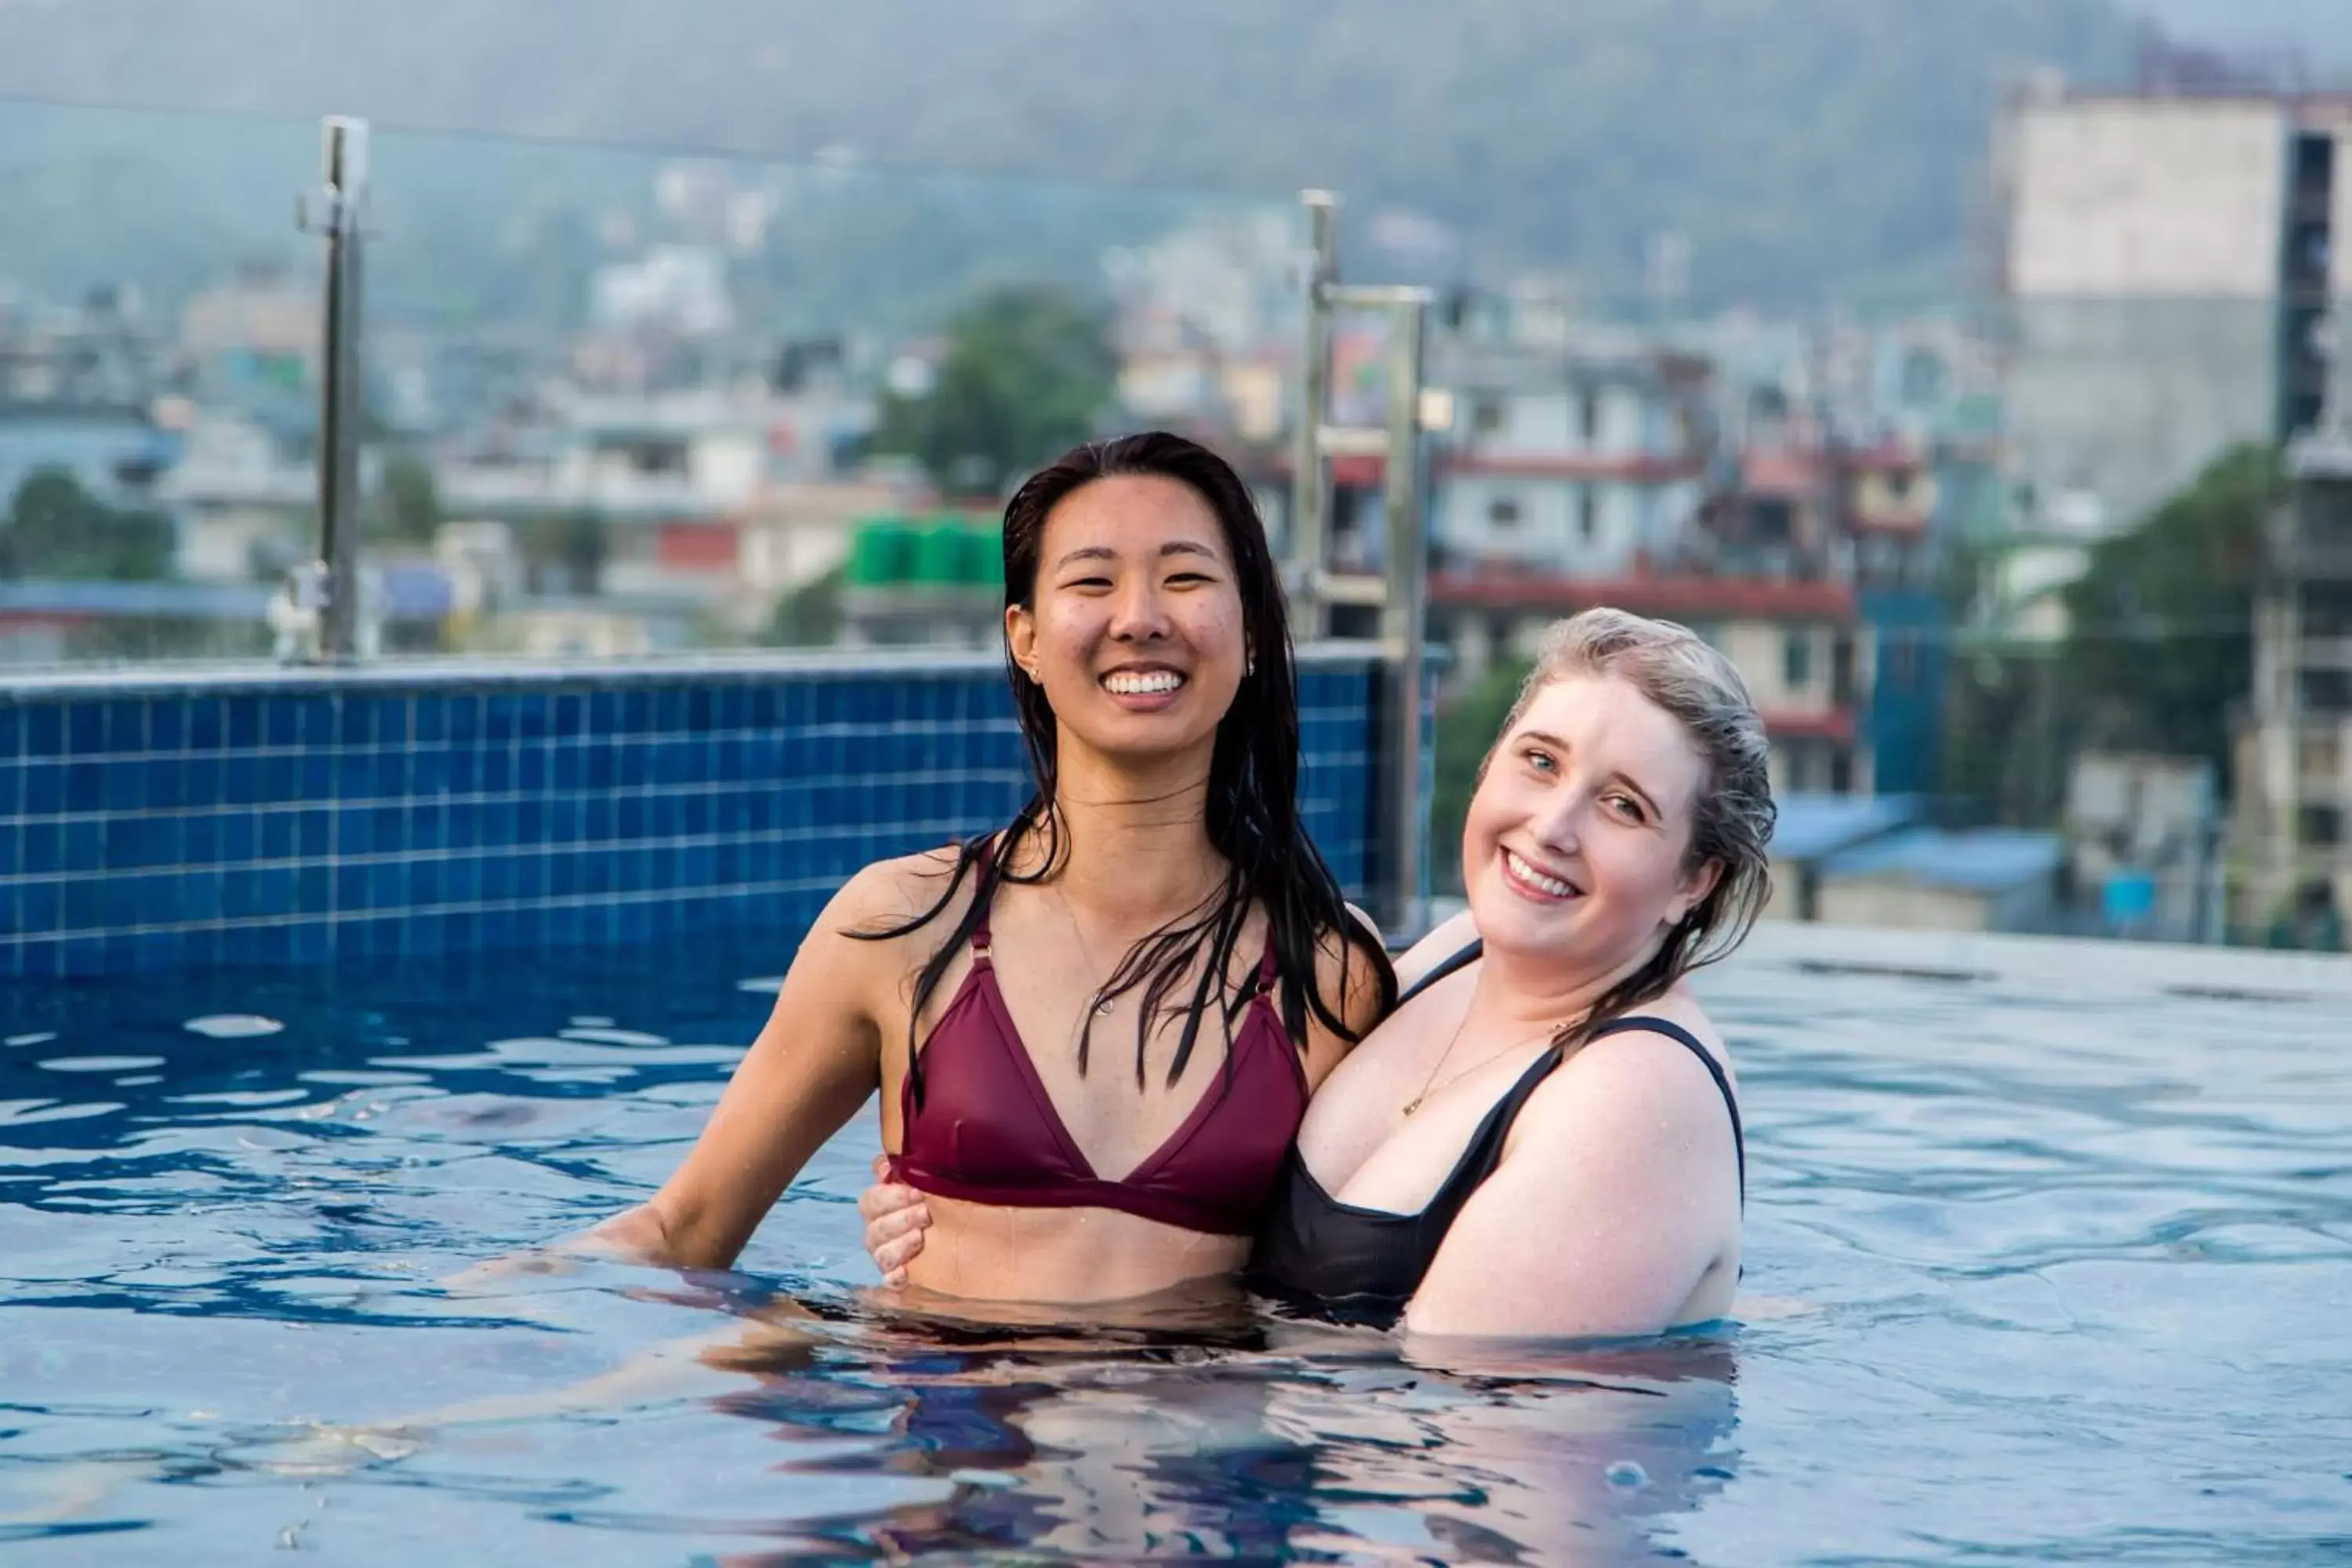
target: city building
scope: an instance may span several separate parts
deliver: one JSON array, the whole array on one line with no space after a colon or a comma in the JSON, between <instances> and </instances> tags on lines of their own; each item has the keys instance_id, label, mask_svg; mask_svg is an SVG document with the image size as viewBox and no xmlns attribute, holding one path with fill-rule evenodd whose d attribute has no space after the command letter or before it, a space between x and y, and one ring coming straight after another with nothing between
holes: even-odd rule
<instances>
[{"instance_id":1,"label":"city building","mask_svg":"<svg viewBox=\"0 0 2352 1568\"><path fill-rule=\"evenodd\" d=\"M2231 445L2281 438L2280 384L2286 357L2298 351L2282 328L2295 238L2311 217L2352 233L2352 180L2314 185L2300 176L2311 140L2340 149L2352 132L2352 99L2276 95L2105 95L2042 85L2015 96L2003 111L1992 156L2000 288L2011 341L2008 392L2011 435L2027 526L2037 532L2089 538L2135 523ZM2352 257L2318 255L2322 293L2339 299L2352 292Z\"/></svg>"},{"instance_id":2,"label":"city building","mask_svg":"<svg viewBox=\"0 0 2352 1568\"><path fill-rule=\"evenodd\" d=\"M2235 914L2241 925L2294 929L2332 925L2340 946L2343 914L2352 909L2352 440L2336 433L2297 441L2289 450L2290 497L2271 521L2265 574L2255 607L2252 703L2236 737L2232 851L2242 875Z\"/></svg>"},{"instance_id":3,"label":"city building","mask_svg":"<svg viewBox=\"0 0 2352 1568\"><path fill-rule=\"evenodd\" d=\"M1549 624L1583 609L1605 605L1683 623L1706 638L1739 669L1769 731L1774 792L1871 793L1874 760L1864 731L1873 656L1855 592L1849 584L1749 577L1716 577L1689 573L1590 577L1499 566L1436 571L1430 581L1429 615L1434 636L1450 646L1462 676L1475 676L1499 659L1529 659Z\"/></svg>"},{"instance_id":4,"label":"city building","mask_svg":"<svg viewBox=\"0 0 2352 1568\"><path fill-rule=\"evenodd\" d=\"M43 468L63 470L100 503L122 508L156 508L158 483L181 458L182 436L175 406L164 401L161 346L142 325L135 298L102 291L80 307L38 311L0 311L0 522L24 480Z\"/></svg>"},{"instance_id":5,"label":"city building","mask_svg":"<svg viewBox=\"0 0 2352 1568\"><path fill-rule=\"evenodd\" d=\"M1893 795L1861 796L1793 793L1776 795L1777 820L1769 847L1772 889L1761 918L1810 921L1820 921L1820 868L1832 857L1920 824L1924 818L1924 803L1915 798Z\"/></svg>"},{"instance_id":6,"label":"city building","mask_svg":"<svg viewBox=\"0 0 2352 1568\"><path fill-rule=\"evenodd\" d=\"M161 479L156 495L180 520L178 567L182 575L202 583L243 584L276 577L297 561L315 555L318 475L315 458L298 452L281 435L245 414L200 405L192 405L179 461ZM381 468L375 453L362 456L362 483L373 483Z\"/></svg>"},{"instance_id":7,"label":"city building","mask_svg":"<svg viewBox=\"0 0 2352 1568\"><path fill-rule=\"evenodd\" d=\"M2068 842L2074 884L2086 895L2097 894L2105 933L2179 942L2216 940L2224 912L2217 894L2221 826L2215 769L2209 761L2193 757L2088 752L2076 755L2069 772L2063 826Z\"/></svg>"},{"instance_id":8,"label":"city building","mask_svg":"<svg viewBox=\"0 0 2352 1568\"><path fill-rule=\"evenodd\" d=\"M1824 923L1870 928L2027 933L2053 931L2062 924L2063 837L2055 832L1996 827L1954 830L1918 826L1869 839L1825 857L1816 868L1816 918Z\"/></svg>"},{"instance_id":9,"label":"city building","mask_svg":"<svg viewBox=\"0 0 2352 1568\"><path fill-rule=\"evenodd\" d=\"M1675 556L1687 541L1706 490L1711 437L1706 413L1707 366L1700 361L1635 344L1571 348L1466 334L1444 344L1433 359L1431 380L1452 394L1455 427L1434 460L1429 531L1436 560L1447 570L1474 571L1522 567L1590 577L1614 577Z\"/></svg>"},{"instance_id":10,"label":"city building","mask_svg":"<svg viewBox=\"0 0 2352 1568\"><path fill-rule=\"evenodd\" d=\"M1733 332L1723 339L1730 370L1693 349L1603 332L1539 331L1483 311L1434 361L1453 404L1454 430L1433 458L1431 625L1467 679L1498 659L1525 659L1549 622L1602 604L1684 622L1708 638L1740 668L1772 732L1775 789L1845 795L1883 789L1927 790L1937 781L1946 616L1935 573L1941 540L1941 446L1855 413L1850 436L1824 412L1822 372L1801 341ZM1868 408L1869 378L1856 372L1858 408Z\"/></svg>"}]
</instances>

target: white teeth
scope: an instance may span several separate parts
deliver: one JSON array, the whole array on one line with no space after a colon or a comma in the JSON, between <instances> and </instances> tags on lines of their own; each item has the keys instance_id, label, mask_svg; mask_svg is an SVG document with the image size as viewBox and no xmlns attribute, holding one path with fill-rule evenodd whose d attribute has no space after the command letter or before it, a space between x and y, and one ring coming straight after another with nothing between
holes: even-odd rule
<instances>
[{"instance_id":1,"label":"white teeth","mask_svg":"<svg viewBox=\"0 0 2352 1568\"><path fill-rule=\"evenodd\" d=\"M1102 685L1115 694L1135 695L1161 693L1174 690L1183 683L1183 677L1172 671L1129 672L1112 672L1102 679Z\"/></svg>"},{"instance_id":2,"label":"white teeth","mask_svg":"<svg viewBox=\"0 0 2352 1568\"><path fill-rule=\"evenodd\" d=\"M1572 885L1563 880L1543 874L1512 851L1504 850L1507 864L1514 877L1529 886L1550 896L1563 898L1572 896L1576 891Z\"/></svg>"}]
</instances>

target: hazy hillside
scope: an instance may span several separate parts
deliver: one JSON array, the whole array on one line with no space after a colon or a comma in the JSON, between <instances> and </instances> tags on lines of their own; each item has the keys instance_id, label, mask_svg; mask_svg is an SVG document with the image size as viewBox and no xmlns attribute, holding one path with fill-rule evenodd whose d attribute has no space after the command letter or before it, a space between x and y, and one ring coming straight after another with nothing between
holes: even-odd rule
<instances>
[{"instance_id":1,"label":"hazy hillside","mask_svg":"<svg viewBox=\"0 0 2352 1568\"><path fill-rule=\"evenodd\" d=\"M1650 236L1675 229L1694 239L1701 293L1780 303L1960 288L1986 128L2001 84L2037 62L2103 78L2126 62L2135 25L2106 0L1203 0L1150 6L1123 0L0 0L0 93L308 115L346 110L394 122L719 148L787 160L845 148L869 163L1283 195L1303 183L1339 186L1358 210L1391 203L1459 226L1483 259L1575 268L1603 295L1630 286ZM271 235L312 154L303 127L234 126L196 132L0 115L0 272L50 271L87 250L96 266L133 245L152 267L243 223L218 205L233 192ZM955 272L973 247L1017 268L1042 222L1078 261L1089 239L1132 225L1132 205L1105 222L1079 192L1034 194L1019 224L981 207L934 239L926 214L973 200L965 189L900 181L863 251L911 268L908 247L940 250L926 268ZM457 251L515 218L513 195L484 171L521 166L459 155L416 157L405 172L413 220L450 230ZM257 144L276 163L251 172L213 166ZM81 166L101 144L109 174L93 185Z\"/></svg>"},{"instance_id":2,"label":"hazy hillside","mask_svg":"<svg viewBox=\"0 0 2352 1568\"><path fill-rule=\"evenodd\" d=\"M2210 47L2228 48L2295 48L2305 53L2317 68L2340 74L2352 67L2352 6L2344 0L2124 0L2128 8L2143 14L2181 37Z\"/></svg>"}]
</instances>

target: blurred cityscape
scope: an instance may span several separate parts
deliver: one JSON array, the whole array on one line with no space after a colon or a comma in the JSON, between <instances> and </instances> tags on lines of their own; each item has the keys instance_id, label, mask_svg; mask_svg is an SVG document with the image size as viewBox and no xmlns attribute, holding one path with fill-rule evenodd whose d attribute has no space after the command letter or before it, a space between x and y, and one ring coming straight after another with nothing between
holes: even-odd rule
<instances>
[{"instance_id":1,"label":"blurred cityscape","mask_svg":"<svg viewBox=\"0 0 2352 1568\"><path fill-rule=\"evenodd\" d=\"M1428 463L1431 636L1446 649L1433 842L1442 887L1471 770L1547 622L1604 603L1689 624L1740 666L1769 722L1782 814L1774 918L2343 949L2352 874L2352 426L2328 321L2352 283L2352 97L2315 90L2298 61L2151 48L2119 84L2021 76L1990 113L1955 287L1875 304L1742 304L1695 281L1707 253L1679 229L1651 236L1628 289L1594 289L1574 268L1488 257L1455 225L1400 207L1348 208L1349 273L1438 289L1429 374L1450 414ZM1300 356L1301 215L1289 201L1106 194L1055 267L990 263L944 299L907 285L889 309L809 307L796 232L891 179L846 159L804 165L649 155L558 203L522 184L503 200L523 303L449 309L402 239L398 163L379 171L385 226L366 336L366 641L377 652L604 659L745 646L993 645L1001 605L993 519L1024 468L1086 434L1160 426L1203 438L1243 468L1277 535L1286 528ZM289 636L289 572L317 553L320 270L289 218L283 246L229 247L206 269L161 283L129 252L68 289L0 271L0 664L271 656ZM1340 565L1376 566L1384 533L1380 458L1340 460L1331 543ZM1380 328L1343 321L1335 343L1337 414L1376 423L1382 393Z\"/></svg>"}]
</instances>

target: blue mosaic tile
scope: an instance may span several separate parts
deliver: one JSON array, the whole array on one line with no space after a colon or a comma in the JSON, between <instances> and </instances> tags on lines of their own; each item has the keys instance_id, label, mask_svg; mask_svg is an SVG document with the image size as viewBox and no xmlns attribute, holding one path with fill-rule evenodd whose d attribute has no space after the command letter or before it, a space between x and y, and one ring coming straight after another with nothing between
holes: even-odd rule
<instances>
[{"instance_id":1,"label":"blue mosaic tile","mask_svg":"<svg viewBox=\"0 0 2352 1568\"><path fill-rule=\"evenodd\" d=\"M257 694L236 694L226 699L226 744L234 751L256 750L263 742L263 708L266 699Z\"/></svg>"},{"instance_id":2,"label":"blue mosaic tile","mask_svg":"<svg viewBox=\"0 0 2352 1568\"><path fill-rule=\"evenodd\" d=\"M185 939L183 932L168 931L143 931L136 934L132 940L131 966L134 971L144 973L165 972L180 967L184 962Z\"/></svg>"},{"instance_id":3,"label":"blue mosaic tile","mask_svg":"<svg viewBox=\"0 0 2352 1568\"><path fill-rule=\"evenodd\" d=\"M324 921L302 921L289 926L290 961L299 965L312 965L326 963L335 952L334 928Z\"/></svg>"},{"instance_id":4,"label":"blue mosaic tile","mask_svg":"<svg viewBox=\"0 0 2352 1568\"><path fill-rule=\"evenodd\" d=\"M26 715L21 743L23 754L29 758L57 758L64 752L64 717L62 704L44 703L28 709Z\"/></svg>"},{"instance_id":5,"label":"blue mosaic tile","mask_svg":"<svg viewBox=\"0 0 2352 1568\"><path fill-rule=\"evenodd\" d=\"M689 679L579 690L247 691L97 698L0 706L0 972L12 974L211 963L316 963L334 954L420 952L448 944L634 940L747 919L793 929L814 915L840 879L871 858L931 846L1002 821L1029 793L1024 756L1001 677L991 670L948 674ZM1302 811L1336 873L1353 887L1368 858L1373 682L1360 668L1302 671Z\"/></svg>"},{"instance_id":6,"label":"blue mosaic tile","mask_svg":"<svg viewBox=\"0 0 2352 1568\"><path fill-rule=\"evenodd\" d=\"M450 695L444 703L446 737L454 747L470 751L479 742L483 728L483 704L479 697L468 692Z\"/></svg>"},{"instance_id":7,"label":"blue mosaic tile","mask_svg":"<svg viewBox=\"0 0 2352 1568\"><path fill-rule=\"evenodd\" d=\"M292 699L296 715L295 744L314 751L330 747L334 743L340 699L334 696L320 694Z\"/></svg>"},{"instance_id":8,"label":"blue mosaic tile","mask_svg":"<svg viewBox=\"0 0 2352 1568\"><path fill-rule=\"evenodd\" d=\"M61 824L59 868L68 875L102 872L105 868L103 822L97 817L69 818Z\"/></svg>"},{"instance_id":9,"label":"blue mosaic tile","mask_svg":"<svg viewBox=\"0 0 2352 1568\"><path fill-rule=\"evenodd\" d=\"M64 768L55 763L44 761L26 763L22 768L22 792L23 810L28 816L52 816L62 809L64 797Z\"/></svg>"},{"instance_id":10,"label":"blue mosaic tile","mask_svg":"<svg viewBox=\"0 0 2352 1568\"><path fill-rule=\"evenodd\" d=\"M297 710L294 700L285 698L264 699L261 710L261 743L273 748L289 748L297 743Z\"/></svg>"}]
</instances>

